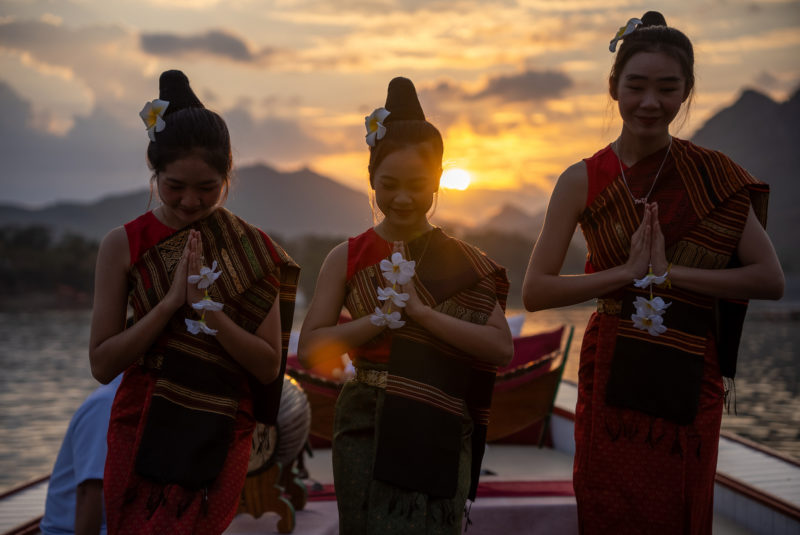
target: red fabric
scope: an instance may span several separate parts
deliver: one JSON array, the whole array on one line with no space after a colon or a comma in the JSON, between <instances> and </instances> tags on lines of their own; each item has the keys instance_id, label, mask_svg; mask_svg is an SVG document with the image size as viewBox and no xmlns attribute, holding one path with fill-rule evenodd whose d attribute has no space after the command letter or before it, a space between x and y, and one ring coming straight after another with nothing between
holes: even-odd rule
<instances>
[{"instance_id":1,"label":"red fabric","mask_svg":"<svg viewBox=\"0 0 800 535\"><path fill-rule=\"evenodd\" d=\"M513 369L539 359L551 353L560 349L563 335L564 327L560 327L555 330L528 336L514 338L513 342L514 346L514 354L511 362L507 365L497 370L498 375L509 371Z\"/></svg>"},{"instance_id":2,"label":"red fabric","mask_svg":"<svg viewBox=\"0 0 800 535\"><path fill-rule=\"evenodd\" d=\"M668 248L698 224L698 218L686 196L685 185L680 175L676 172L674 158L669 157L664 161L666 147L644 158L631 167L622 164L626 180L632 194L638 198L644 197L653 186L648 202L657 202L659 210L659 222L665 237L665 243ZM593 203L598 194L620 176L620 162L610 145L584 160L587 166L588 182L587 207ZM598 269L587 260L585 268L585 273L593 273ZM637 210L640 216L644 213L644 205L638 205ZM682 143L676 138L675 143Z\"/></svg>"},{"instance_id":3,"label":"red fabric","mask_svg":"<svg viewBox=\"0 0 800 535\"><path fill-rule=\"evenodd\" d=\"M576 452L574 462L574 483L581 533L650 534L710 534L713 515L713 493L723 401L723 386L713 336L709 336L709 344L705 354L698 414L692 425L681 426L634 411L614 408L605 404L605 389L609 376L619 320L618 316L594 313L590 320L583 338L579 369L579 388L575 424ZM672 164L668 161L650 199L659 203L659 213L667 244L677 239L688 225L697 223L697 218L686 213L688 202ZM587 160L590 200L619 175L619 165L613 152L606 148ZM632 168L646 174L648 167L653 175L663 156L662 152L642 162L644 171L637 165ZM636 196L644 195L651 184L645 180L644 191L633 190ZM595 270L587 261L587 273Z\"/></svg>"},{"instance_id":4,"label":"red fabric","mask_svg":"<svg viewBox=\"0 0 800 535\"><path fill-rule=\"evenodd\" d=\"M704 356L704 371L697 417L692 425L680 427L635 411L617 409L605 405L605 387L609 375L618 317L594 313L584 336L579 369L579 388L575 424L576 449L573 478L582 533L649 534L672 534L677 533L710 534L713 516L713 492L723 400L723 387L713 340ZM645 442L652 426L653 446Z\"/></svg>"},{"instance_id":5,"label":"red fabric","mask_svg":"<svg viewBox=\"0 0 800 535\"><path fill-rule=\"evenodd\" d=\"M222 533L232 520L238 508L250 454L252 434L255 423L251 398L247 392L240 400L235 422L233 440L223 468L213 485L209 488L207 501L204 506L201 491L188 491L177 485L162 486L138 476L134 470L136 455L143 431L155 381L155 375L135 363L127 369L113 403L108 433L108 449L104 478L104 494L108 535L158 535L166 533L177 535L209 535ZM131 260L138 259L143 252L175 231L163 224L150 212L125 225L131 247ZM163 488L164 500L151 516L147 506L149 501L157 500Z\"/></svg>"},{"instance_id":6,"label":"red fabric","mask_svg":"<svg viewBox=\"0 0 800 535\"><path fill-rule=\"evenodd\" d=\"M134 220L125 224L124 226L128 238L130 255L132 265L136 262L141 254L175 232L175 230L159 221L152 211L149 211Z\"/></svg>"},{"instance_id":7,"label":"red fabric","mask_svg":"<svg viewBox=\"0 0 800 535\"><path fill-rule=\"evenodd\" d=\"M587 169L587 173L590 178L588 185L588 189L586 202L586 206L590 205L598 194L619 174L619 162L610 145L609 145L589 158L584 159ZM628 167L623 164L623 167L626 171Z\"/></svg>"},{"instance_id":8,"label":"red fabric","mask_svg":"<svg viewBox=\"0 0 800 535\"><path fill-rule=\"evenodd\" d=\"M351 279L355 273L390 257L394 246L382 238L371 228L360 235L348 239L347 282ZM391 333L387 332L376 341L364 344L349 351L349 355L354 365L358 366L359 361L364 360L376 363L388 363L391 346Z\"/></svg>"}]
</instances>

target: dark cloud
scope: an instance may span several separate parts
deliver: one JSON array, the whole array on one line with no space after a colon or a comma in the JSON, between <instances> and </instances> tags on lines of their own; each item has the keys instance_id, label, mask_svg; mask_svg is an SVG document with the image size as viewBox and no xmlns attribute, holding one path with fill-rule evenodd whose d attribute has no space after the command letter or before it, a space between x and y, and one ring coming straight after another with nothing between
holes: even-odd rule
<instances>
[{"instance_id":1,"label":"dark cloud","mask_svg":"<svg viewBox=\"0 0 800 535\"><path fill-rule=\"evenodd\" d=\"M4 170L0 177L0 194L5 201L22 202L50 201L56 199L88 200L97 198L111 191L123 191L146 187L149 175L145 162L144 153L147 141L145 132L131 126L125 127L98 107L91 115L75 118L74 127L64 136L50 134L31 127L33 121L32 106L18 95L5 83L0 80L0 111L5 119L0 124L0 158Z\"/></svg>"},{"instance_id":2,"label":"dark cloud","mask_svg":"<svg viewBox=\"0 0 800 535\"><path fill-rule=\"evenodd\" d=\"M425 11L440 13L477 11L486 9L486 4L484 0L354 0L338 0L334 3L327 0L299 0L292 3L292 8L296 10L304 10L327 13L334 12L338 13L347 12L363 13L372 15L397 12L410 13ZM504 5L511 6L516 4L515 0L496 0L492 5L496 8Z\"/></svg>"},{"instance_id":3,"label":"dark cloud","mask_svg":"<svg viewBox=\"0 0 800 535\"><path fill-rule=\"evenodd\" d=\"M74 127L62 137L35 129L33 106L19 95L4 81L0 79L0 113L4 120L0 122L0 159L3 171L0 175L0 199L4 202L38 204L60 200L93 200L112 193L133 190L147 187L150 174L145 161L147 138L144 126L137 116L124 124L98 107L88 116L76 117ZM295 122L277 118L256 119L244 107L221 112L230 129L236 164L258 160L273 165L293 165L309 161L318 154L340 150L310 136Z\"/></svg>"},{"instance_id":4,"label":"dark cloud","mask_svg":"<svg viewBox=\"0 0 800 535\"><path fill-rule=\"evenodd\" d=\"M573 82L566 74L556 71L539 71L529 70L519 74L499 76L489 80L485 89L469 96L473 99L498 98L505 102L522 102L534 100L543 100L560 96L565 90L572 86Z\"/></svg>"},{"instance_id":5,"label":"dark cloud","mask_svg":"<svg viewBox=\"0 0 800 535\"><path fill-rule=\"evenodd\" d=\"M250 62L255 60L257 56L252 53L244 40L230 33L219 30L211 30L203 34L187 36L165 33L142 34L140 38L141 46L145 52L155 55L179 55L191 53L211 54L242 62Z\"/></svg>"},{"instance_id":6,"label":"dark cloud","mask_svg":"<svg viewBox=\"0 0 800 535\"><path fill-rule=\"evenodd\" d=\"M306 163L314 156L325 153L335 152L341 147L329 147L324 142L312 137L295 122L276 117L257 119L245 108L241 106L223 113L231 134L231 139L235 154L249 161L258 160L269 163L283 162Z\"/></svg>"}]
</instances>

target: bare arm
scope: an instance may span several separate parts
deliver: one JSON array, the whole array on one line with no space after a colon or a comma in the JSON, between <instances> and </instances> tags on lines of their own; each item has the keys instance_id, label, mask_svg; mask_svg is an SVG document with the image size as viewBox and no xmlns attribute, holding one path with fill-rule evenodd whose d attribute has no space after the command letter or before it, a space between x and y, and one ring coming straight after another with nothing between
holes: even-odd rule
<instances>
[{"instance_id":1,"label":"bare arm","mask_svg":"<svg viewBox=\"0 0 800 535\"><path fill-rule=\"evenodd\" d=\"M671 268L669 276L673 285L682 288L711 296L735 299L780 299L783 294L785 282L783 272L773 246L766 232L757 219L751 207L737 249L737 254L742 266L728 269L705 269L676 265ZM656 274L664 273L668 267L664 249L664 241L658 221L658 213L656 206L653 219L653 265Z\"/></svg>"},{"instance_id":2,"label":"bare arm","mask_svg":"<svg viewBox=\"0 0 800 535\"><path fill-rule=\"evenodd\" d=\"M118 227L110 232L102 241L98 253L95 274L94 301L91 326L89 354L93 377L105 385L129 366L152 345L173 315L185 302L188 243L178 265L174 282L165 297L151 311L129 328L125 329L127 305L127 273L130 262L130 255L127 236L123 227Z\"/></svg>"},{"instance_id":3,"label":"bare arm","mask_svg":"<svg viewBox=\"0 0 800 535\"><path fill-rule=\"evenodd\" d=\"M320 361L338 357L348 349L362 345L382 332L387 327L373 325L368 315L343 324L337 324L345 298L347 267L347 241L335 247L326 258L320 271L312 301L302 326L298 343L298 358L305 367L312 367Z\"/></svg>"},{"instance_id":4,"label":"bare arm","mask_svg":"<svg viewBox=\"0 0 800 535\"><path fill-rule=\"evenodd\" d=\"M254 333L250 333L237 324L222 311L206 311L205 320L209 327L218 331L216 335L217 339L229 355L240 364L259 381L265 384L275 379L280 371L281 351L281 329L279 301L277 295L272 306L264 319ZM198 274L202 265L201 260L203 253L199 232L191 231L188 241L189 253L188 258L189 274ZM193 284L187 284L187 302L191 304L201 300L205 293Z\"/></svg>"},{"instance_id":5,"label":"bare arm","mask_svg":"<svg viewBox=\"0 0 800 535\"><path fill-rule=\"evenodd\" d=\"M650 251L650 226L647 210L640 226L632 236L630 257L625 264L606 270L590 274L576 275L559 275L571 239L580 215L584 208L588 189L588 178L584 162L579 162L566 170L559 178L550 200L542 230L532 253L523 284L523 302L526 309L532 311L571 305L611 292L628 284L646 273Z\"/></svg>"},{"instance_id":6,"label":"bare arm","mask_svg":"<svg viewBox=\"0 0 800 535\"><path fill-rule=\"evenodd\" d=\"M103 496L102 494L103 484L102 480L96 479L88 479L79 484L76 489L75 518L74 530L76 535L98 535L101 529L103 510Z\"/></svg>"}]
</instances>

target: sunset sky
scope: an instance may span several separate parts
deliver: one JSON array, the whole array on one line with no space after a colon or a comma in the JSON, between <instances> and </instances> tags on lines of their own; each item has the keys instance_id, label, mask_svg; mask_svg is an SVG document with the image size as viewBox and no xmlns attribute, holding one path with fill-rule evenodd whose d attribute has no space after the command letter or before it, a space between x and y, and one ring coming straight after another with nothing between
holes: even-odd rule
<instances>
[{"instance_id":1,"label":"sunset sky","mask_svg":"<svg viewBox=\"0 0 800 535\"><path fill-rule=\"evenodd\" d=\"M696 45L697 91L690 115L676 135L687 138L714 112L733 103L744 88L754 88L782 101L800 85L800 0L676 0L657 5L631 0L511 0L494 2L473 0L0 0L0 162L0 201L38 206L60 199L90 201L109 194L146 187L150 175L143 160L147 137L138 113L145 101L157 98L158 73L172 67L186 72L202 101L225 117L231 130L237 166L261 161L286 171L304 166L365 191L367 150L364 140L364 116L384 103L387 82L395 75L406 75L416 83L427 115L444 135L446 166L471 172L473 188L522 188L546 199L558 174L568 165L591 154L617 136L620 122L607 92L607 78L613 57L607 45L618 27L649 9L661 9L669 24L683 30Z\"/></svg>"}]
</instances>

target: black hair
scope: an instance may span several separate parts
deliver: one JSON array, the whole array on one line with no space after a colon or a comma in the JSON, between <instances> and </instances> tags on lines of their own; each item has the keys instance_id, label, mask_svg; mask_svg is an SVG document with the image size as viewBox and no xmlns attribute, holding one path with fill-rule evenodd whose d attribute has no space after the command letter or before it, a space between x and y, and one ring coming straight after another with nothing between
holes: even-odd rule
<instances>
[{"instance_id":1,"label":"black hair","mask_svg":"<svg viewBox=\"0 0 800 535\"><path fill-rule=\"evenodd\" d=\"M609 91L612 97L616 99L619 77L628 61L636 54L640 52L663 52L677 61L685 79L685 97L691 96L695 84L693 47L688 37L680 31L667 25L666 21L661 13L654 11L648 11L641 18L642 23L631 33L625 36L615 58L609 78Z\"/></svg>"},{"instance_id":2,"label":"black hair","mask_svg":"<svg viewBox=\"0 0 800 535\"><path fill-rule=\"evenodd\" d=\"M232 166L232 157L229 131L223 119L216 113L205 108L192 89L185 74L178 70L170 70L162 73L159 80L159 99L169 102L164 114L165 128L155 134L156 141L150 141L147 150L147 161L155 179L157 174L164 171L166 166L182 158L193 155L199 156L207 165L222 175L227 196Z\"/></svg>"},{"instance_id":3,"label":"black hair","mask_svg":"<svg viewBox=\"0 0 800 535\"><path fill-rule=\"evenodd\" d=\"M374 175L381 162L390 154L410 146L419 145L421 150L421 155L428 161L437 177L441 170L443 150L443 143L441 134L434 125L427 121L418 99L415 88L411 80L401 77L396 77L389 83L385 107L390 113L383 123L387 130L384 137L376 141L375 145L370 147L370 156L368 168L370 184L374 186Z\"/></svg>"}]
</instances>

